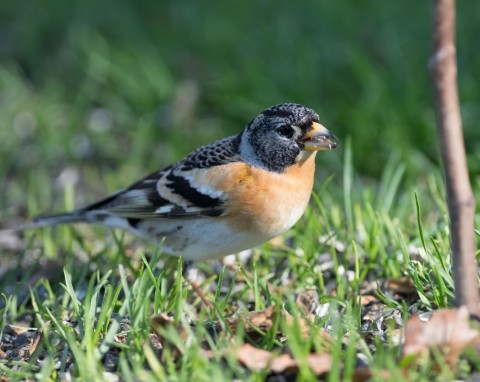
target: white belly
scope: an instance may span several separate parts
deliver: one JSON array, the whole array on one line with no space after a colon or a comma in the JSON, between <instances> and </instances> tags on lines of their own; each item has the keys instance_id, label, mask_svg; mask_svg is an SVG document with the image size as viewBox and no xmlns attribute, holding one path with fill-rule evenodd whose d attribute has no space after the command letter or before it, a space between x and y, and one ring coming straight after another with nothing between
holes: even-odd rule
<instances>
[{"instance_id":1,"label":"white belly","mask_svg":"<svg viewBox=\"0 0 480 382\"><path fill-rule=\"evenodd\" d=\"M200 218L198 219L180 219L170 222L150 220L152 221L146 221L138 228L148 231L148 237L159 239L165 237L163 248L163 252L170 255L181 256L188 260L200 260L208 258L217 258L242 251L256 246L269 240L276 235L255 232L235 231L221 221L217 218Z\"/></svg>"}]
</instances>

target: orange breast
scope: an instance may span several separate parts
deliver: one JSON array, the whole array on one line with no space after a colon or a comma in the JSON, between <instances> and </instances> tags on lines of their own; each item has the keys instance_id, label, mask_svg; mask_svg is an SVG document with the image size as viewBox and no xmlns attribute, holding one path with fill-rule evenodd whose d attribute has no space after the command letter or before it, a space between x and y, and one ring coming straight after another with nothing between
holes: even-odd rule
<instances>
[{"instance_id":1,"label":"orange breast","mask_svg":"<svg viewBox=\"0 0 480 382\"><path fill-rule=\"evenodd\" d=\"M304 162L289 167L285 173L279 174L241 164L229 165L230 170L228 176L224 177L225 182L219 188L227 192L229 196L226 208L225 220L235 229L256 231L272 237L282 233L293 226L302 215L307 205L313 187L315 164L314 160L315 156L313 152Z\"/></svg>"}]
</instances>

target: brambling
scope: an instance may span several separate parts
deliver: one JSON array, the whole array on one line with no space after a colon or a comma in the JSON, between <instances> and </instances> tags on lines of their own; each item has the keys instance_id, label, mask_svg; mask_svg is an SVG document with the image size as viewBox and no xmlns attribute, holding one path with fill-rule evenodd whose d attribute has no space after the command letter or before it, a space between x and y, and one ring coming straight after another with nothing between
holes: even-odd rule
<instances>
[{"instance_id":1,"label":"brambling","mask_svg":"<svg viewBox=\"0 0 480 382\"><path fill-rule=\"evenodd\" d=\"M126 230L142 238L157 240L164 238L163 252L190 260L196 260L219 257L251 248L285 232L297 222L304 212L313 189L316 151L336 148L336 137L320 124L318 115L311 109L300 104L285 103L268 108L250 122L240 134L218 140L197 149L181 160L140 180L128 187L90 205L72 212L38 217L27 228L78 222L93 223Z\"/></svg>"}]
</instances>

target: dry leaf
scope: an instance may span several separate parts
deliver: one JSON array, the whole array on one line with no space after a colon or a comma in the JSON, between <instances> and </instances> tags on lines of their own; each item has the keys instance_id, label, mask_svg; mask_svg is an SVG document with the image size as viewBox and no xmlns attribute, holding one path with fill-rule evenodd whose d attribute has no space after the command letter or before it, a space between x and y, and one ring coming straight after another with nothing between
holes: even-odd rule
<instances>
[{"instance_id":1,"label":"dry leaf","mask_svg":"<svg viewBox=\"0 0 480 382\"><path fill-rule=\"evenodd\" d=\"M238 361L251 370L264 370L268 368L269 371L276 373L296 374L299 370L299 363L289 354L283 354L276 356L271 352L256 348L249 344L244 344L238 349L237 356ZM308 364L315 375L320 375L325 373L330 370L332 362L331 356L325 353L313 353L308 355Z\"/></svg>"},{"instance_id":2,"label":"dry leaf","mask_svg":"<svg viewBox=\"0 0 480 382\"><path fill-rule=\"evenodd\" d=\"M295 321L297 321L302 333L304 337L308 337L310 334L310 326L308 321L301 317L296 317L296 318L288 313L287 311L283 311L283 314L285 318L286 322L289 326L293 326L295 325Z\"/></svg>"},{"instance_id":3,"label":"dry leaf","mask_svg":"<svg viewBox=\"0 0 480 382\"><path fill-rule=\"evenodd\" d=\"M315 317L314 313L318 306L319 306L318 293L312 290L310 290L303 292L299 293L296 298L296 303L299 309L301 309L305 314L307 318L311 321L313 321Z\"/></svg>"},{"instance_id":4,"label":"dry leaf","mask_svg":"<svg viewBox=\"0 0 480 382\"><path fill-rule=\"evenodd\" d=\"M293 374L298 372L298 362L292 358L290 354L282 354L274 358L273 358L269 369L275 373L280 373Z\"/></svg>"},{"instance_id":5,"label":"dry leaf","mask_svg":"<svg viewBox=\"0 0 480 382\"><path fill-rule=\"evenodd\" d=\"M352 381L355 382L365 382L371 379L374 375L372 371L369 367L357 367L354 371L352 377Z\"/></svg>"},{"instance_id":6,"label":"dry leaf","mask_svg":"<svg viewBox=\"0 0 480 382\"><path fill-rule=\"evenodd\" d=\"M354 371L352 377L352 382L363 382L370 381L372 378L377 377L377 379L384 381L389 381L394 379L391 374L388 370L384 369L375 371L367 367L357 367ZM400 371L400 373L405 379L409 379L409 371L405 369Z\"/></svg>"},{"instance_id":7,"label":"dry leaf","mask_svg":"<svg viewBox=\"0 0 480 382\"><path fill-rule=\"evenodd\" d=\"M432 314L428 322L424 322L417 316L411 317L408 321L405 330L405 342L403 351L404 355L417 354L426 352L430 348L438 348L444 353L447 363L455 363L458 357L464 349L479 339L479 333L475 330L471 329L469 325L469 310L464 306L454 310L441 309Z\"/></svg>"},{"instance_id":8,"label":"dry leaf","mask_svg":"<svg viewBox=\"0 0 480 382\"><path fill-rule=\"evenodd\" d=\"M243 320L246 323L250 325L263 331L268 331L272 328L275 314L276 314L276 306L271 306L262 310L249 313Z\"/></svg>"},{"instance_id":9,"label":"dry leaf","mask_svg":"<svg viewBox=\"0 0 480 382\"><path fill-rule=\"evenodd\" d=\"M275 306L271 306L262 310L250 312L246 316L242 316L237 314L227 319L230 329L235 334L238 324L241 322L245 324L245 333L251 336L255 336L259 335L258 330L262 331L267 332L272 329L274 320L275 314L278 314ZM214 322L219 328L221 326L218 323Z\"/></svg>"},{"instance_id":10,"label":"dry leaf","mask_svg":"<svg viewBox=\"0 0 480 382\"><path fill-rule=\"evenodd\" d=\"M392 292L401 295L405 295L416 294L417 292L416 288L411 278L407 277L402 277L398 279L389 279L387 282L387 286L391 291Z\"/></svg>"},{"instance_id":11,"label":"dry leaf","mask_svg":"<svg viewBox=\"0 0 480 382\"><path fill-rule=\"evenodd\" d=\"M297 303L302 311L306 313L307 319L300 317L294 317L284 309L277 311L276 306L271 306L259 311L255 311L250 313L245 316L235 315L227 320L231 331L234 333L239 322L243 322L245 325L245 332L250 336L255 336L259 335L258 330L265 332L267 332L272 329L274 320L276 315L279 315L284 318L289 326L293 326L295 321L296 320L300 326L302 333L307 338L310 334L311 326L310 324L315 317L312 311L316 309L318 302L316 292L308 292L300 294L297 298ZM330 339L328 333L321 328L320 333L328 342Z\"/></svg>"},{"instance_id":12,"label":"dry leaf","mask_svg":"<svg viewBox=\"0 0 480 382\"><path fill-rule=\"evenodd\" d=\"M370 295L361 295L360 298L360 303L362 306L362 307L375 302L379 302L379 300L376 296Z\"/></svg>"},{"instance_id":13,"label":"dry leaf","mask_svg":"<svg viewBox=\"0 0 480 382\"><path fill-rule=\"evenodd\" d=\"M301 331L306 337L310 335L310 321L315 318L313 313L318 306L318 297L316 292L310 291L298 295L296 301L299 308L307 316L294 317L285 310L274 305L258 311L251 312L245 315L236 314L227 320L231 332L235 333L239 324L243 324L245 332L250 338L260 336L259 331L268 332L273 330L275 319L284 318L291 327L296 321L300 326ZM298 370L297 362L287 355L275 357L269 352L245 344L238 350L238 360L250 369L264 369L272 362L271 371L278 372L288 370ZM165 330L173 328L182 339L186 339L188 335L187 329L181 324L176 322L173 318L161 313L151 317L151 325L155 333L151 336L152 347L158 349L167 346L172 350L175 356L180 356L181 350L167 340ZM318 374L323 372L329 363L324 354L311 354L309 358L309 363L313 371ZM223 329L219 321L210 321L205 323L205 328L212 326L217 334ZM324 329L319 329L319 334L330 342L330 337ZM208 359L213 354L205 354ZM281 333L273 333L277 335Z\"/></svg>"},{"instance_id":14,"label":"dry leaf","mask_svg":"<svg viewBox=\"0 0 480 382\"><path fill-rule=\"evenodd\" d=\"M237 360L249 369L252 370L262 370L266 368L269 364L273 357L272 353L255 347L247 343L245 343L238 349L237 354Z\"/></svg>"},{"instance_id":15,"label":"dry leaf","mask_svg":"<svg viewBox=\"0 0 480 382\"><path fill-rule=\"evenodd\" d=\"M328 372L331 368L332 363L332 359L330 355L326 353L313 353L308 355L308 363L314 374L318 376Z\"/></svg>"}]
</instances>

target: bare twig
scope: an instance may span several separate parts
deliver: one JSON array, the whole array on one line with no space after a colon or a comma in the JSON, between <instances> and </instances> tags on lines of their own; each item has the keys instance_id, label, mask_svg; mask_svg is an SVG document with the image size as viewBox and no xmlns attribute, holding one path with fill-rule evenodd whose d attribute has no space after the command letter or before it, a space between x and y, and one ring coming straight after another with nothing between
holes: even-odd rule
<instances>
[{"instance_id":1,"label":"bare twig","mask_svg":"<svg viewBox=\"0 0 480 382\"><path fill-rule=\"evenodd\" d=\"M213 312L214 311L214 307L213 303L209 300L201 289L199 285L194 281L189 281L190 284L192 288L200 298L203 303L208 307L211 312Z\"/></svg>"},{"instance_id":2,"label":"bare twig","mask_svg":"<svg viewBox=\"0 0 480 382\"><path fill-rule=\"evenodd\" d=\"M455 283L456 305L466 305L472 313L478 313L479 299L477 279L477 267L475 257L474 216L475 208L475 201L469 180L458 99L455 39L455 0L434 0L434 29L433 33L434 51L430 61L430 68L432 73L436 99L436 109L437 127L441 145L442 158L444 166L447 194L447 199L451 225L453 261L453 271Z\"/></svg>"}]
</instances>

